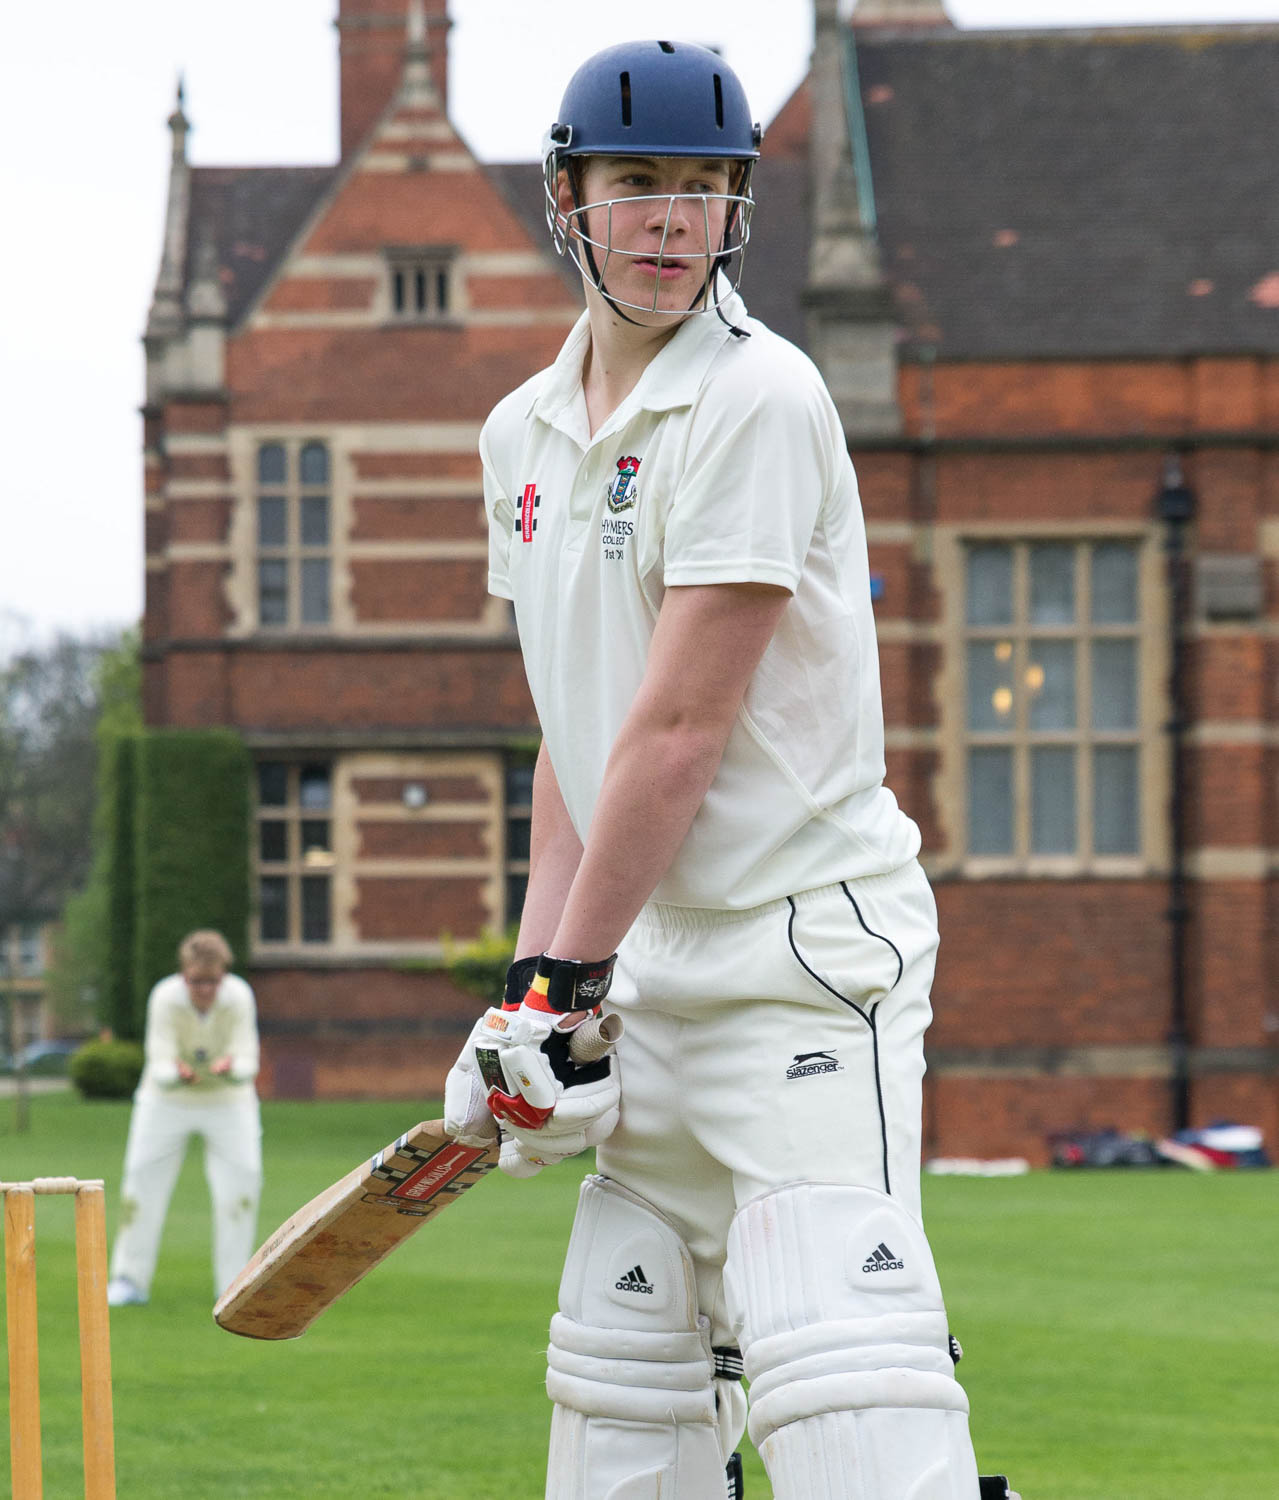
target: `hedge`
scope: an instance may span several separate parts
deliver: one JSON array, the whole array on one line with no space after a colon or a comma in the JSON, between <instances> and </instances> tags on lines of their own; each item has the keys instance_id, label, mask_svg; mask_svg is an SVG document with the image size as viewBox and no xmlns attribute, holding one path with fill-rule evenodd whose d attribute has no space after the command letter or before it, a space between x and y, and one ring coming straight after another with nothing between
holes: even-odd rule
<instances>
[{"instance_id":1,"label":"hedge","mask_svg":"<svg viewBox=\"0 0 1279 1500\"><path fill-rule=\"evenodd\" d=\"M138 1004L134 979L135 913L134 828L135 772L139 735L127 733L103 737L99 773L99 836L102 840L103 877L106 887L106 922L103 937L103 968L99 990L99 1020L119 1038L140 1039L144 1029L144 1012Z\"/></svg>"},{"instance_id":2,"label":"hedge","mask_svg":"<svg viewBox=\"0 0 1279 1500\"><path fill-rule=\"evenodd\" d=\"M141 1015L151 986L176 968L176 948L184 935L195 928L214 928L223 933L240 963L247 959L250 909L250 807L251 759L241 739L233 731L154 729L137 738L135 751L133 969L135 1002Z\"/></svg>"}]
</instances>

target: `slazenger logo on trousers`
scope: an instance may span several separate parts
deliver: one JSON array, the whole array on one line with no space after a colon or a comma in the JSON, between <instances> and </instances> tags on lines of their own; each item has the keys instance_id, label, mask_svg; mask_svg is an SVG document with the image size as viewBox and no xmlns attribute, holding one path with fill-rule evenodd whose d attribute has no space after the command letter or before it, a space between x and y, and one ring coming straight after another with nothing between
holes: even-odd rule
<instances>
[{"instance_id":1,"label":"slazenger logo on trousers","mask_svg":"<svg viewBox=\"0 0 1279 1500\"><path fill-rule=\"evenodd\" d=\"M843 1070L833 1049L814 1052L794 1055L792 1063L787 1067L786 1078L790 1080Z\"/></svg>"},{"instance_id":2,"label":"slazenger logo on trousers","mask_svg":"<svg viewBox=\"0 0 1279 1500\"><path fill-rule=\"evenodd\" d=\"M634 1268L625 1273L615 1284L616 1289L627 1292L652 1295L655 1289L648 1281L641 1266L637 1264Z\"/></svg>"}]
</instances>

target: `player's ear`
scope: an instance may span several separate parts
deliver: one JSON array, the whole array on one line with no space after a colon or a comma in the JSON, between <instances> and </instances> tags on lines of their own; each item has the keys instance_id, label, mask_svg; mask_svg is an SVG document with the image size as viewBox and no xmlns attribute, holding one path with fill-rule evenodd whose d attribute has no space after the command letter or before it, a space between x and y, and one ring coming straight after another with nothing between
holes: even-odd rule
<instances>
[{"instance_id":1,"label":"player's ear","mask_svg":"<svg viewBox=\"0 0 1279 1500\"><path fill-rule=\"evenodd\" d=\"M561 167L557 175L556 190L556 207L562 215L567 215L572 212L575 206L574 197L574 185L570 175L570 169L566 167Z\"/></svg>"},{"instance_id":2,"label":"player's ear","mask_svg":"<svg viewBox=\"0 0 1279 1500\"><path fill-rule=\"evenodd\" d=\"M557 235L567 236L569 226L573 221L569 218L575 207L573 196L573 186L570 176L570 168L560 167L556 179L555 204L557 216Z\"/></svg>"}]
</instances>

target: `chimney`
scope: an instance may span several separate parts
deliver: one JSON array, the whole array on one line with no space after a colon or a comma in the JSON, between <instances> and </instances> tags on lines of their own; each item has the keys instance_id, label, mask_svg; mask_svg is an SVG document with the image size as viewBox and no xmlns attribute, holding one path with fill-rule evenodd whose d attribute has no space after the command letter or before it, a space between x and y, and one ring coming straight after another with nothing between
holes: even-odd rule
<instances>
[{"instance_id":1,"label":"chimney","mask_svg":"<svg viewBox=\"0 0 1279 1500\"><path fill-rule=\"evenodd\" d=\"M861 28L903 29L908 28L933 29L953 29L953 23L942 0L857 0L851 19L852 25Z\"/></svg>"},{"instance_id":2,"label":"chimney","mask_svg":"<svg viewBox=\"0 0 1279 1500\"><path fill-rule=\"evenodd\" d=\"M412 12L418 11L425 24L430 71L443 108L447 109L447 37L451 22L448 16L448 0L340 0L338 17L340 82L340 153L344 160L362 141L390 103L399 88L412 42Z\"/></svg>"}]
</instances>

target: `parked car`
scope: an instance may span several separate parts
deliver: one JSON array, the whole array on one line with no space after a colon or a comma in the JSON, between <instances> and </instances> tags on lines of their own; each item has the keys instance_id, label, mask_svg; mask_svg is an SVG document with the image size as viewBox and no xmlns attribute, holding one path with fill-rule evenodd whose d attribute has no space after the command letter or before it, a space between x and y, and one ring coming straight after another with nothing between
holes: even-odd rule
<instances>
[{"instance_id":1,"label":"parked car","mask_svg":"<svg viewBox=\"0 0 1279 1500\"><path fill-rule=\"evenodd\" d=\"M23 1047L18 1056L27 1075L41 1077L63 1077L67 1075L69 1058L83 1044L81 1040L43 1040L30 1043ZM6 1053L0 1058L0 1073L11 1075L17 1071L17 1061L14 1055Z\"/></svg>"}]
</instances>

